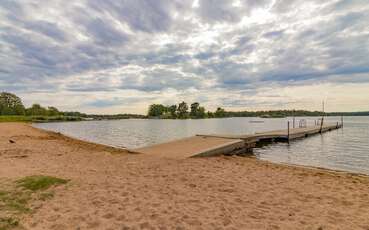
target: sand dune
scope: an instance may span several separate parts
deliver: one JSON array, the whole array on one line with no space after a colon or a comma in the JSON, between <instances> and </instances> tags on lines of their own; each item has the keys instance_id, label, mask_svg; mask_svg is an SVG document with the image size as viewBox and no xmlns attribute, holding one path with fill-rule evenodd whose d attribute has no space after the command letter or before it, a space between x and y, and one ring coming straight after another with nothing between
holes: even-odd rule
<instances>
[{"instance_id":1,"label":"sand dune","mask_svg":"<svg viewBox=\"0 0 369 230\"><path fill-rule=\"evenodd\" d=\"M199 158L180 160L167 159L141 154L129 154L124 151L103 146L70 139L63 136L35 129L26 124L12 123L0 123L0 178L13 179L29 175L41 174L55 176L72 180L65 186L57 187L55 197L47 201L32 214L24 215L21 222L26 229L252 229L369 229L369 181L368 177L315 169L308 169L274 164L250 158L230 157ZM15 142L10 144L9 139Z\"/></svg>"}]
</instances>

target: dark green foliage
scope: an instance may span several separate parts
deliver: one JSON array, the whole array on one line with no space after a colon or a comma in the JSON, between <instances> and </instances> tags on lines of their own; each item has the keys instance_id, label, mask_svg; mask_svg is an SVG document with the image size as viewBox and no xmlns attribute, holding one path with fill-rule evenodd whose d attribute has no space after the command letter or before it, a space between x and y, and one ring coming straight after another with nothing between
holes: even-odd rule
<instances>
[{"instance_id":1,"label":"dark green foliage","mask_svg":"<svg viewBox=\"0 0 369 230\"><path fill-rule=\"evenodd\" d=\"M206 112L205 108L201 106L198 102L192 103L190 107L190 112L188 112L188 108L187 103L181 102L178 106L176 105L167 106L159 104L151 105L150 108L154 108L159 111L157 116L148 116L151 117L155 117L165 119L175 119L177 118L182 119L193 118L191 119L208 118L215 118L238 117L252 117L275 118L279 118L297 116L323 116L321 115L330 116L369 116L369 112L345 112L337 113L333 112L329 113L325 113L318 111L294 110L278 110L256 111L227 111L219 106L215 112L210 111Z\"/></svg>"},{"instance_id":2,"label":"dark green foliage","mask_svg":"<svg viewBox=\"0 0 369 230\"><path fill-rule=\"evenodd\" d=\"M61 112L60 114L64 116L75 117L87 117L87 115L83 113L71 111L72 112Z\"/></svg>"},{"instance_id":3,"label":"dark green foliage","mask_svg":"<svg viewBox=\"0 0 369 230\"><path fill-rule=\"evenodd\" d=\"M221 118L226 117L226 113L224 109L219 107L218 107L215 113L214 112L214 117L219 118Z\"/></svg>"},{"instance_id":4,"label":"dark green foliage","mask_svg":"<svg viewBox=\"0 0 369 230\"><path fill-rule=\"evenodd\" d=\"M170 114L171 118L173 118L173 119L177 117L176 110L177 112L177 105L172 105L167 108L169 109L167 109Z\"/></svg>"},{"instance_id":5,"label":"dark green foliage","mask_svg":"<svg viewBox=\"0 0 369 230\"><path fill-rule=\"evenodd\" d=\"M161 104L153 104L149 106L148 116L151 117L159 117L165 113L166 111L167 113L167 107Z\"/></svg>"},{"instance_id":6,"label":"dark green foliage","mask_svg":"<svg viewBox=\"0 0 369 230\"><path fill-rule=\"evenodd\" d=\"M29 108L25 109L20 98L13 94L4 92L0 94L0 122L42 122L65 121L79 121L83 119L80 117L85 117L88 115L77 112L60 112L56 107L51 107L45 108L38 104L34 104Z\"/></svg>"},{"instance_id":7,"label":"dark green foliage","mask_svg":"<svg viewBox=\"0 0 369 230\"><path fill-rule=\"evenodd\" d=\"M47 116L47 109L38 104L33 104L31 107L26 109L26 115L29 116L35 116L39 115L43 116Z\"/></svg>"},{"instance_id":8,"label":"dark green foliage","mask_svg":"<svg viewBox=\"0 0 369 230\"><path fill-rule=\"evenodd\" d=\"M214 118L214 113L213 113L209 111L207 113L207 118Z\"/></svg>"},{"instance_id":9,"label":"dark green foliage","mask_svg":"<svg viewBox=\"0 0 369 230\"><path fill-rule=\"evenodd\" d=\"M192 117L196 117L197 114L199 109L200 104L197 102L193 103L192 103L190 107L191 111L190 109L190 116Z\"/></svg>"},{"instance_id":10,"label":"dark green foliage","mask_svg":"<svg viewBox=\"0 0 369 230\"><path fill-rule=\"evenodd\" d=\"M200 106L201 105L197 102L196 102L192 104L191 105L190 117L195 119L204 118L206 117L205 108Z\"/></svg>"},{"instance_id":11,"label":"dark green foliage","mask_svg":"<svg viewBox=\"0 0 369 230\"><path fill-rule=\"evenodd\" d=\"M137 119L141 119L146 118L148 117L144 115L134 114L124 114L106 115L93 115L95 114L90 115L82 114L80 117L92 119L97 120L110 120L127 119L132 119L130 118Z\"/></svg>"},{"instance_id":12,"label":"dark green foliage","mask_svg":"<svg viewBox=\"0 0 369 230\"><path fill-rule=\"evenodd\" d=\"M60 115L60 113L58 109L54 107L48 107L47 114L49 116L56 116Z\"/></svg>"},{"instance_id":13,"label":"dark green foliage","mask_svg":"<svg viewBox=\"0 0 369 230\"><path fill-rule=\"evenodd\" d=\"M3 93L0 93L0 115L24 115L25 113L25 108L20 98L13 94L5 92L1 92Z\"/></svg>"},{"instance_id":14,"label":"dark green foliage","mask_svg":"<svg viewBox=\"0 0 369 230\"><path fill-rule=\"evenodd\" d=\"M188 107L187 103L183 101L184 102L182 102L178 105L177 112L177 117L181 119L184 119L189 118L188 113Z\"/></svg>"}]
</instances>

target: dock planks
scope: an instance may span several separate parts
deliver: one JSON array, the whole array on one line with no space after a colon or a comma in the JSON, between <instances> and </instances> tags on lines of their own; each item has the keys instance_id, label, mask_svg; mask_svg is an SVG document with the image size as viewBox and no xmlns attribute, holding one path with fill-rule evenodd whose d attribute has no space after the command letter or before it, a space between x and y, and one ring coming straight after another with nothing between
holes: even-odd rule
<instances>
[{"instance_id":1,"label":"dock planks","mask_svg":"<svg viewBox=\"0 0 369 230\"><path fill-rule=\"evenodd\" d=\"M336 124L334 125L324 125L322 129L318 126L291 129L289 130L276 130L267 132L257 133L250 135L199 135L169 142L131 150L131 152L140 153L162 157L176 159L183 159L191 157L211 156L235 154L242 154L253 149L257 143L265 141L288 141L313 135L322 132L322 133L343 127L340 125Z\"/></svg>"},{"instance_id":2,"label":"dock planks","mask_svg":"<svg viewBox=\"0 0 369 230\"><path fill-rule=\"evenodd\" d=\"M179 159L197 156L210 156L219 155L223 154L230 153L238 149L243 148L244 142L238 139L229 139L216 137L194 136L192 137L186 138L165 143L150 146L136 149L132 150L133 152L140 153L162 157Z\"/></svg>"}]
</instances>

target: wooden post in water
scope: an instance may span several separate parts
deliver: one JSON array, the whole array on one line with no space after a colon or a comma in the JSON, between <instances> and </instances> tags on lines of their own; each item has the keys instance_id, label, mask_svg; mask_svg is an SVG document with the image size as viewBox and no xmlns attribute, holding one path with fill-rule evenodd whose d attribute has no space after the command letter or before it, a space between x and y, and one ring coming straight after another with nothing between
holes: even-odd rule
<instances>
[{"instance_id":1,"label":"wooden post in water","mask_svg":"<svg viewBox=\"0 0 369 230\"><path fill-rule=\"evenodd\" d=\"M287 131L287 135L288 141L289 143L290 137L290 121L288 121L287 126L288 130Z\"/></svg>"},{"instance_id":2,"label":"wooden post in water","mask_svg":"<svg viewBox=\"0 0 369 230\"><path fill-rule=\"evenodd\" d=\"M325 112L324 111L325 111L324 104L324 100L322 105L323 105L323 113L320 126L320 131L318 132L322 133L322 131L324 120L324 116Z\"/></svg>"},{"instance_id":3,"label":"wooden post in water","mask_svg":"<svg viewBox=\"0 0 369 230\"><path fill-rule=\"evenodd\" d=\"M341 116L341 126L343 129L343 116Z\"/></svg>"}]
</instances>

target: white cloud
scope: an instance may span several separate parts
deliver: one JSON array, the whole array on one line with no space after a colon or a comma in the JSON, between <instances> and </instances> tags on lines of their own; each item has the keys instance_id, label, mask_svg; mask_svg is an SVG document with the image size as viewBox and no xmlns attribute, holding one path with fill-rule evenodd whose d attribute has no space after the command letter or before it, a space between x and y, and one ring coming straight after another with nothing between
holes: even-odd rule
<instances>
[{"instance_id":1,"label":"white cloud","mask_svg":"<svg viewBox=\"0 0 369 230\"><path fill-rule=\"evenodd\" d=\"M369 19L369 6L362 0L299 1L281 0L247 0L229 1L207 0L192 1L168 0L76 1L67 4L61 0L42 1L38 0L23 1L2 0L0 5L0 89L20 94L28 103L36 102L59 107L66 110L77 110L100 113L137 112L145 113L147 104L155 102L175 103L182 100L191 101L197 100L213 109L219 105L233 110L250 109L276 109L290 106L312 109L323 99L321 94L313 98L305 95L312 91L330 92L326 97L337 106L335 110L368 110L369 93L363 88L369 83L369 31L366 23ZM61 100L66 96L71 100Z\"/></svg>"}]
</instances>

